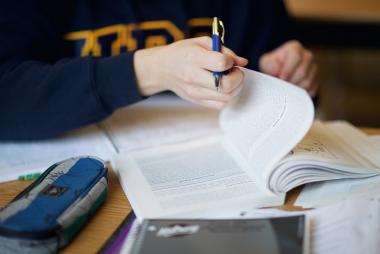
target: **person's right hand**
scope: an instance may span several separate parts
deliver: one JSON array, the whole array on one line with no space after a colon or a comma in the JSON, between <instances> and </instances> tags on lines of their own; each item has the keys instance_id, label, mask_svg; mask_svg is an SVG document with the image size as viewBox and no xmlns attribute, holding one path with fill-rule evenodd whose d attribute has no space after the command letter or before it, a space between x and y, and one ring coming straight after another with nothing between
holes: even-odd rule
<instances>
[{"instance_id":1,"label":"person's right hand","mask_svg":"<svg viewBox=\"0 0 380 254\"><path fill-rule=\"evenodd\" d=\"M209 37L199 37L197 38L182 40L168 45L147 49L137 50L134 57L134 65L139 91L144 96L149 96L162 91L170 90L186 100L208 107L220 109L235 96L241 91L244 75L242 71L232 66L247 66L248 60L238 56L233 51L223 46L222 53L212 51L212 39ZM215 87L214 78L212 71L222 72L230 69L228 74L222 76L221 85L217 91Z\"/></svg>"}]
</instances>

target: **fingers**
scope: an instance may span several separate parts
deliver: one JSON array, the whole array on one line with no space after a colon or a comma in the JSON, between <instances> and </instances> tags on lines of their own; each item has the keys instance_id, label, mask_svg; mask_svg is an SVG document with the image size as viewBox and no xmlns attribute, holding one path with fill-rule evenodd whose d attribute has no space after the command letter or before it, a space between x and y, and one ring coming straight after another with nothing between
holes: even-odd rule
<instances>
[{"instance_id":1,"label":"fingers","mask_svg":"<svg viewBox=\"0 0 380 254\"><path fill-rule=\"evenodd\" d=\"M279 58L273 53L269 53L265 54L260 58L259 63L260 70L264 73L274 76L278 77L282 66L282 64Z\"/></svg>"},{"instance_id":2,"label":"fingers","mask_svg":"<svg viewBox=\"0 0 380 254\"><path fill-rule=\"evenodd\" d=\"M215 81L213 76L211 72L207 70L201 68L197 68L196 67L192 68L189 68L183 73L181 78L184 82L184 83L192 85L197 85L206 88L212 88L215 86L214 81Z\"/></svg>"},{"instance_id":3,"label":"fingers","mask_svg":"<svg viewBox=\"0 0 380 254\"><path fill-rule=\"evenodd\" d=\"M223 102L227 102L232 98L227 94L218 92L215 88L213 89L206 88L202 87L185 84L183 87L184 90L187 95L198 100L214 100Z\"/></svg>"},{"instance_id":4,"label":"fingers","mask_svg":"<svg viewBox=\"0 0 380 254\"><path fill-rule=\"evenodd\" d=\"M229 69L234 65L239 66L245 66L248 64L248 60L242 57L238 56L230 49L226 47L222 46L222 52L218 52L212 51L212 39L209 37L201 37L192 39L201 47L197 49L196 55L191 55L188 59L199 65L203 68L212 71L222 72Z\"/></svg>"},{"instance_id":5,"label":"fingers","mask_svg":"<svg viewBox=\"0 0 380 254\"><path fill-rule=\"evenodd\" d=\"M195 85L205 88L215 90L215 81L214 77L211 72L199 68L195 68L189 70L187 74L184 75L183 79L186 84ZM228 74L221 75L221 81L220 92L225 93L229 93L235 89L239 84L241 84L244 78L244 73L238 68L232 67Z\"/></svg>"},{"instance_id":6,"label":"fingers","mask_svg":"<svg viewBox=\"0 0 380 254\"><path fill-rule=\"evenodd\" d=\"M311 52L307 50L303 50L303 51L300 56L301 60L299 61L298 65L293 68L295 68L292 74L288 77L287 81L288 81L301 87L305 89L311 96L315 96L318 90L318 86L316 82L315 81L315 77L317 72L317 68L315 63L313 61L313 56Z\"/></svg>"},{"instance_id":7,"label":"fingers","mask_svg":"<svg viewBox=\"0 0 380 254\"><path fill-rule=\"evenodd\" d=\"M211 39L207 37L203 37L180 41L164 47L158 63L162 63L162 70L160 73L164 74L166 87L181 97L189 101L208 107L219 109L234 98L242 89L243 85L244 73L238 68L232 66L245 66L248 62L248 60L238 56L231 50L225 47L222 48L222 52L215 52L211 51ZM212 72L223 72L229 69L228 74L223 74L220 81L220 88L216 90L215 79ZM172 57L175 61L166 61L165 56Z\"/></svg>"},{"instance_id":8,"label":"fingers","mask_svg":"<svg viewBox=\"0 0 380 254\"><path fill-rule=\"evenodd\" d=\"M284 79L305 89L311 96L315 96L318 90L318 85L316 81L315 83L315 78L317 70L316 64L314 63L313 54L308 50L304 49L300 43L296 42L288 42L288 48L285 54L285 61L282 73L280 73L280 78L284 78Z\"/></svg>"},{"instance_id":9,"label":"fingers","mask_svg":"<svg viewBox=\"0 0 380 254\"><path fill-rule=\"evenodd\" d=\"M248 59L238 56L230 49L224 46L222 48L222 53L225 54L230 55L234 60L234 65L242 67L246 66L248 63Z\"/></svg>"},{"instance_id":10,"label":"fingers","mask_svg":"<svg viewBox=\"0 0 380 254\"><path fill-rule=\"evenodd\" d=\"M317 67L314 63L314 65L312 65L311 69L307 76L299 85L301 87L308 91L308 92L311 96L315 96L318 90L319 86L315 79L315 78L317 71Z\"/></svg>"},{"instance_id":11,"label":"fingers","mask_svg":"<svg viewBox=\"0 0 380 254\"><path fill-rule=\"evenodd\" d=\"M221 79L221 85L220 89L222 93L226 93L229 94L233 92L239 85L241 85L244 79L244 73L239 69L235 67L236 68L232 68L228 75L223 75Z\"/></svg>"},{"instance_id":12,"label":"fingers","mask_svg":"<svg viewBox=\"0 0 380 254\"><path fill-rule=\"evenodd\" d=\"M211 100L201 100L200 99L199 104L204 106L207 107L221 110L224 106L226 106L228 102L224 102ZM241 84L232 91L231 96L233 98L237 96L242 90L243 89L243 85Z\"/></svg>"},{"instance_id":13,"label":"fingers","mask_svg":"<svg viewBox=\"0 0 380 254\"><path fill-rule=\"evenodd\" d=\"M302 55L302 59L300 63L297 67L293 74L288 80L292 83L297 84L302 82L308 75L313 65L313 55L310 51L306 50L304 50Z\"/></svg>"},{"instance_id":14,"label":"fingers","mask_svg":"<svg viewBox=\"0 0 380 254\"><path fill-rule=\"evenodd\" d=\"M190 40L192 40L199 45L205 49L210 51L211 49L212 51L212 38L208 36L203 36L201 37L197 37Z\"/></svg>"},{"instance_id":15,"label":"fingers","mask_svg":"<svg viewBox=\"0 0 380 254\"><path fill-rule=\"evenodd\" d=\"M202 48L199 48L196 50L188 53L188 61L204 69L211 71L218 72L222 72L227 70L233 67L234 63L234 59L232 56L218 52L210 51L207 50Z\"/></svg>"},{"instance_id":16,"label":"fingers","mask_svg":"<svg viewBox=\"0 0 380 254\"><path fill-rule=\"evenodd\" d=\"M201 85L192 83L184 83L181 87L181 96L193 102L206 106L214 108L219 108L230 101L239 94L243 87L243 83L244 75L240 69L236 68L232 68L231 72L227 75L222 76L220 89L216 90L213 77L211 73L207 71L202 70L209 75L206 80L211 81L206 85L203 80Z\"/></svg>"},{"instance_id":17,"label":"fingers","mask_svg":"<svg viewBox=\"0 0 380 254\"><path fill-rule=\"evenodd\" d=\"M220 101L216 100L199 100L201 101L197 102L199 104L206 107L217 109L221 109L225 106L226 106L229 101L225 102ZM231 96L230 94L231 98L232 98L236 97L242 90L243 89L243 85L242 84L237 87L236 87L234 91L232 91Z\"/></svg>"},{"instance_id":18,"label":"fingers","mask_svg":"<svg viewBox=\"0 0 380 254\"><path fill-rule=\"evenodd\" d=\"M288 80L293 74L299 64L301 63L302 59L302 48L297 46L293 46L293 47L288 49L284 54L286 56L284 56L282 68L279 74L279 78L283 79L284 80Z\"/></svg>"},{"instance_id":19,"label":"fingers","mask_svg":"<svg viewBox=\"0 0 380 254\"><path fill-rule=\"evenodd\" d=\"M175 91L176 94L185 99L193 103L201 105L209 108L218 109L218 110L223 108L226 104L226 103L221 101L207 100L200 100L192 97L182 91Z\"/></svg>"},{"instance_id":20,"label":"fingers","mask_svg":"<svg viewBox=\"0 0 380 254\"><path fill-rule=\"evenodd\" d=\"M317 70L313 55L310 51L306 49L297 41L291 41L270 52L265 54L260 58L259 63L260 70L263 72L290 82L303 88L308 91L310 95L314 96L318 90L318 85L315 81L315 78Z\"/></svg>"}]
</instances>

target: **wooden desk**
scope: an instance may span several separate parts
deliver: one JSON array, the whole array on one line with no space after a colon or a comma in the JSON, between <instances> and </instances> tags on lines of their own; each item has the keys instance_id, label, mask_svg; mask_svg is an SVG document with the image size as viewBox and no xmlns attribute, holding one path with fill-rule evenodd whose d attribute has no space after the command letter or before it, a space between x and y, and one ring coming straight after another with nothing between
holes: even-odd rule
<instances>
[{"instance_id":1,"label":"wooden desk","mask_svg":"<svg viewBox=\"0 0 380 254\"><path fill-rule=\"evenodd\" d=\"M93 253L97 252L131 210L131 207L123 192L121 187L114 173L111 171L109 174L109 193L106 201L102 207L98 211L81 232L77 236L71 244L62 251L62 253ZM0 207L4 206L7 203L27 186L32 182L25 181L14 181L12 182L4 183L0 184ZM282 209L289 210L297 210L301 209L293 206L292 205L301 189L298 188L288 193L285 206L281 206ZM371 135L380 134L380 129L362 128L365 132Z\"/></svg>"},{"instance_id":2,"label":"wooden desk","mask_svg":"<svg viewBox=\"0 0 380 254\"><path fill-rule=\"evenodd\" d=\"M339 21L352 22L380 22L380 1L376 0L285 0L286 5L290 15L296 18L318 19Z\"/></svg>"},{"instance_id":3,"label":"wooden desk","mask_svg":"<svg viewBox=\"0 0 380 254\"><path fill-rule=\"evenodd\" d=\"M371 48L380 49L379 37L380 31L380 0L285 0L288 11L293 21L294 26L298 39L308 46L319 47L337 47Z\"/></svg>"}]
</instances>

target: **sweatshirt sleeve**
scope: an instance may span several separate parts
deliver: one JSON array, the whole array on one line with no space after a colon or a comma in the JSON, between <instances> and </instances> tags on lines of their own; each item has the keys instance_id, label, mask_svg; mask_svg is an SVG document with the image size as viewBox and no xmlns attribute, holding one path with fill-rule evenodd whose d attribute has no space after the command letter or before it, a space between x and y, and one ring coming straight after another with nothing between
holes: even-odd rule
<instances>
[{"instance_id":1,"label":"sweatshirt sleeve","mask_svg":"<svg viewBox=\"0 0 380 254\"><path fill-rule=\"evenodd\" d=\"M0 7L0 113L0 140L20 140L48 138L99 121L112 113L115 109L138 101L142 98L138 92L133 65L133 53L125 53L115 57L101 58L60 58L62 40L59 13L63 11L54 1L16 1L17 5L8 0L6 4L2 3Z\"/></svg>"}]
</instances>

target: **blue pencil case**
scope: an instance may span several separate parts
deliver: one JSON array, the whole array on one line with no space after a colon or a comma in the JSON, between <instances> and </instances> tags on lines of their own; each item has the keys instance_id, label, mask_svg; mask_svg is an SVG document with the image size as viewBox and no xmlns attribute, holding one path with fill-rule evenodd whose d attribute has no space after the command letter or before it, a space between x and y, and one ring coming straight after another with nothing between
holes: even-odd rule
<instances>
[{"instance_id":1,"label":"blue pencil case","mask_svg":"<svg viewBox=\"0 0 380 254\"><path fill-rule=\"evenodd\" d=\"M5 207L0 212L0 253L55 253L70 242L79 230L83 227L90 217L106 199L108 187L107 182L107 168L103 161L92 157L76 157L55 164L50 167L34 182L21 193Z\"/></svg>"}]
</instances>

